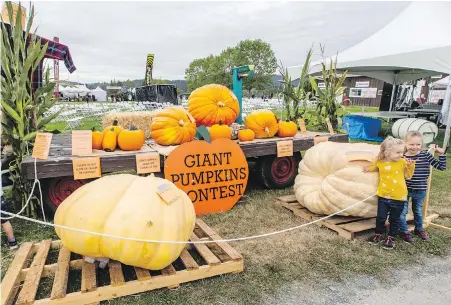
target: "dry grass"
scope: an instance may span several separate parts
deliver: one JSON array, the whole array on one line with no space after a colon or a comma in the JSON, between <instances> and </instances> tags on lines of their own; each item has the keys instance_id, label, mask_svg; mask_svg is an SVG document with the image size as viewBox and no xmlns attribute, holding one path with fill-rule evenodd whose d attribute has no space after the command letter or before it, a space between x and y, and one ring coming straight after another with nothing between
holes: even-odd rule
<instances>
[{"instance_id":1,"label":"dry grass","mask_svg":"<svg viewBox=\"0 0 451 305\"><path fill-rule=\"evenodd\" d=\"M136 128L144 131L146 138L150 138L150 126L155 113L154 111L140 111L138 112L128 112L110 113L105 115L103 121L103 127L111 126L113 124L114 120L118 120L118 125L124 128L129 128L132 123Z\"/></svg>"}]
</instances>

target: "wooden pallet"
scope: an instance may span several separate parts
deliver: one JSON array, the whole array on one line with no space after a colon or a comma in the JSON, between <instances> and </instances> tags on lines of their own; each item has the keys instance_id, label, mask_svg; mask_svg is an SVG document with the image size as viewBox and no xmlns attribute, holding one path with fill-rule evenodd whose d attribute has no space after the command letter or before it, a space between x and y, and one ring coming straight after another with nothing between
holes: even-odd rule
<instances>
[{"instance_id":1,"label":"wooden pallet","mask_svg":"<svg viewBox=\"0 0 451 305\"><path fill-rule=\"evenodd\" d=\"M375 217L371 218L367 218L346 216L334 216L327 219L314 223L317 225L326 227L336 232L341 236L349 240L353 240L358 235L364 235L375 229ZM299 204L294 194L277 198L278 203L306 221L312 221L326 216L324 215L319 215L311 212ZM424 220L424 227L427 227L431 221L439 216L438 214L429 214ZM409 214L407 216L408 223L413 220L413 215ZM409 229L413 229L413 226L409 224Z\"/></svg>"},{"instance_id":2,"label":"wooden pallet","mask_svg":"<svg viewBox=\"0 0 451 305\"><path fill-rule=\"evenodd\" d=\"M12 304L22 305L27 304L66 304L70 305L97 304L102 301L166 287L175 289L180 284L223 274L243 272L244 268L243 256L227 243L215 243L187 245L179 257L174 263L159 271L151 271L124 265L116 261L110 261L108 265L104 270L97 268L97 264L86 263L80 258L74 260L74 255L58 241L45 240L35 244L28 242L22 244L1 283L1 305ZM219 235L201 220L197 218L195 230L191 237L190 241L221 239ZM40 284L44 278L53 278L53 285L51 291L44 298L36 299L38 290L42 288ZM82 282L74 292L68 292L68 286L69 276L72 282ZM52 251L57 252L57 262L46 264ZM106 285L101 286L104 281Z\"/></svg>"}]
</instances>

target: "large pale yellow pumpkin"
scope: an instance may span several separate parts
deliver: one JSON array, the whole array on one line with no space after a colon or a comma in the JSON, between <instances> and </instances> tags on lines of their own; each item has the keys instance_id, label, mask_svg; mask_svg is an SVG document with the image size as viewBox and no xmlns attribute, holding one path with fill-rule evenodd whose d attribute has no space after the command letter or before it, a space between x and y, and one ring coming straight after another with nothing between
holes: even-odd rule
<instances>
[{"instance_id":1,"label":"large pale yellow pumpkin","mask_svg":"<svg viewBox=\"0 0 451 305\"><path fill-rule=\"evenodd\" d=\"M245 121L245 125L247 129L251 129L255 134L255 138L269 138L274 136L277 132L279 127L277 119L273 112L269 110L257 110L252 112L246 117Z\"/></svg>"},{"instance_id":2,"label":"large pale yellow pumpkin","mask_svg":"<svg viewBox=\"0 0 451 305\"><path fill-rule=\"evenodd\" d=\"M151 124L151 136L158 144L167 146L170 145L176 145L192 141L194 138L196 131L196 124L190 120L186 111L181 107L172 106L174 107L167 107L155 114Z\"/></svg>"},{"instance_id":3,"label":"large pale yellow pumpkin","mask_svg":"<svg viewBox=\"0 0 451 305\"><path fill-rule=\"evenodd\" d=\"M368 165L377 155L379 151L379 145L374 145L363 143L346 143L324 142L308 149L299 165L298 175L295 180L294 189L298 202L309 210L314 213L328 215L348 207L365 198L376 193L379 179L378 173L363 173L362 167ZM375 217L377 213L377 195L339 215L345 216Z\"/></svg>"},{"instance_id":4,"label":"large pale yellow pumpkin","mask_svg":"<svg viewBox=\"0 0 451 305\"><path fill-rule=\"evenodd\" d=\"M118 236L149 240L188 241L194 229L195 221L195 212L192 202L186 193L179 189L170 181L152 176L143 177L127 174L121 174L102 177L79 188L66 199L57 209L54 220L55 224L101 233ZM178 258L186 244L146 243L105 237L63 229L56 228L56 232L65 247L71 251L88 257L105 257L116 260L128 265L154 270L159 270L166 267ZM180 198L169 204L164 201L157 192L157 188L165 184Z\"/></svg>"},{"instance_id":5,"label":"large pale yellow pumpkin","mask_svg":"<svg viewBox=\"0 0 451 305\"><path fill-rule=\"evenodd\" d=\"M209 127L219 123L221 120L223 125L230 125L235 121L239 113L239 102L235 95L226 87L222 85L210 84L198 88L191 93L188 99L188 111L193 116L196 121L197 125L203 125Z\"/></svg>"}]
</instances>

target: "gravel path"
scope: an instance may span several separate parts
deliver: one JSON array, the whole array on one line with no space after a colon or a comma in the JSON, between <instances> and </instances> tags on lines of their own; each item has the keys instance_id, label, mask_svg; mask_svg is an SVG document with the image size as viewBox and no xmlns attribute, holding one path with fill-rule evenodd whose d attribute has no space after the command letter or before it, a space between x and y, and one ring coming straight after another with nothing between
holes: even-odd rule
<instances>
[{"instance_id":1,"label":"gravel path","mask_svg":"<svg viewBox=\"0 0 451 305\"><path fill-rule=\"evenodd\" d=\"M284 304L288 305L295 304L319 305L328 304L367 305L434 305L444 305L451 304L451 256L444 258L432 258L424 263L411 266L407 269L393 272L382 281L372 277L360 276L341 282L324 282L317 285L296 282L281 288L278 294L267 298L265 304Z\"/></svg>"}]
</instances>

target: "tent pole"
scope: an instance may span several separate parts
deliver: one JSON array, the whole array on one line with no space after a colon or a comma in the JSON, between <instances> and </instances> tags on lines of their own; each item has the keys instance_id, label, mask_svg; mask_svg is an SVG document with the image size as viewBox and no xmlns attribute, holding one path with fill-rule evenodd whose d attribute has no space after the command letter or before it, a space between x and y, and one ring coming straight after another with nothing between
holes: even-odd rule
<instances>
[{"instance_id":1,"label":"tent pole","mask_svg":"<svg viewBox=\"0 0 451 305\"><path fill-rule=\"evenodd\" d=\"M450 95L448 91L450 91L451 89L451 79L450 77L450 82L447 87L447 89L445 95L445 100L448 96L448 101L444 100L443 104L447 103L448 107L448 115L446 125L444 140L443 147L445 150L447 146L450 138L451 118L451 93Z\"/></svg>"},{"instance_id":2,"label":"tent pole","mask_svg":"<svg viewBox=\"0 0 451 305\"><path fill-rule=\"evenodd\" d=\"M391 97L389 112L393 111L392 110L392 107L395 96L394 97L395 93L396 83L397 73L395 73L393 81L393 85Z\"/></svg>"}]
</instances>

